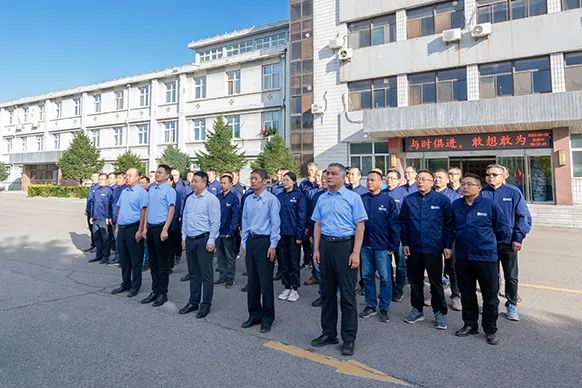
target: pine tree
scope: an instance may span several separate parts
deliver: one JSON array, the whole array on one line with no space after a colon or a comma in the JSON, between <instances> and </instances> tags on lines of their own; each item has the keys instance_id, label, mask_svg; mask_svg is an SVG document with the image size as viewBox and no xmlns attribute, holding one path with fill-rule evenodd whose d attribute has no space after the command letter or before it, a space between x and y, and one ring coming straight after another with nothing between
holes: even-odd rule
<instances>
[{"instance_id":1,"label":"pine tree","mask_svg":"<svg viewBox=\"0 0 582 388\"><path fill-rule=\"evenodd\" d=\"M172 168L178 170L184 177L190 168L191 164L190 158L188 154L183 152L178 148L172 145L167 145L163 153L159 159L158 158L158 163L162 164L166 164Z\"/></svg>"},{"instance_id":2,"label":"pine tree","mask_svg":"<svg viewBox=\"0 0 582 388\"><path fill-rule=\"evenodd\" d=\"M77 132L67 150L64 151L57 164L61 171L63 177L67 179L74 179L82 183L83 179L88 179L93 172L102 170L104 162L100 157L100 151L95 147L87 134L82 130Z\"/></svg>"},{"instance_id":3,"label":"pine tree","mask_svg":"<svg viewBox=\"0 0 582 388\"><path fill-rule=\"evenodd\" d=\"M266 170L271 177L276 176L276 171L281 168L290 170L295 173L299 173L299 167L295 158L287 146L284 139L280 135L274 134L270 139L255 161L251 165L252 168L261 168Z\"/></svg>"},{"instance_id":4,"label":"pine tree","mask_svg":"<svg viewBox=\"0 0 582 388\"><path fill-rule=\"evenodd\" d=\"M143 173L145 172L145 166L138 155L134 153L130 150L128 150L117 157L116 161L114 162L115 172L118 173L124 173L131 168L134 168Z\"/></svg>"},{"instance_id":5,"label":"pine tree","mask_svg":"<svg viewBox=\"0 0 582 388\"><path fill-rule=\"evenodd\" d=\"M9 175L6 166L6 164L2 162L0 162L0 182L1 182L7 179Z\"/></svg>"},{"instance_id":6,"label":"pine tree","mask_svg":"<svg viewBox=\"0 0 582 388\"><path fill-rule=\"evenodd\" d=\"M202 170L214 169L220 174L239 170L246 165L246 158L244 152L240 151L239 147L232 143L232 131L221 115L214 121L213 131L207 134L207 141L204 143L206 152L195 152L197 163Z\"/></svg>"}]
</instances>

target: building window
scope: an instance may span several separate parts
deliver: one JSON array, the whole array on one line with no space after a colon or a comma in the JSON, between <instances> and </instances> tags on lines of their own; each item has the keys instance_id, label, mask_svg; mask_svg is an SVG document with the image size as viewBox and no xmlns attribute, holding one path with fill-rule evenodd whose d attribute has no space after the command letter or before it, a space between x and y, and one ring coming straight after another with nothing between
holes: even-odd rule
<instances>
[{"instance_id":1,"label":"building window","mask_svg":"<svg viewBox=\"0 0 582 388\"><path fill-rule=\"evenodd\" d=\"M228 126L231 128L233 138L240 138L240 115L229 115L231 116L226 116Z\"/></svg>"},{"instance_id":2,"label":"building window","mask_svg":"<svg viewBox=\"0 0 582 388\"><path fill-rule=\"evenodd\" d=\"M278 111L273 111L269 112L263 112L262 115L262 121L263 125L262 128L265 129L272 129L279 130L280 128L280 112Z\"/></svg>"},{"instance_id":3,"label":"building window","mask_svg":"<svg viewBox=\"0 0 582 388\"><path fill-rule=\"evenodd\" d=\"M566 53L564 57L565 63L565 70L566 90L569 91L578 90L582 90L582 52L576 52L572 53Z\"/></svg>"},{"instance_id":4,"label":"building window","mask_svg":"<svg viewBox=\"0 0 582 388\"><path fill-rule=\"evenodd\" d=\"M13 110L9 110L9 124L12 125L14 121L14 112Z\"/></svg>"},{"instance_id":5,"label":"building window","mask_svg":"<svg viewBox=\"0 0 582 388\"><path fill-rule=\"evenodd\" d=\"M172 82L165 83L166 91L166 97L165 102L168 103L175 103L176 101L176 82L174 81Z\"/></svg>"},{"instance_id":6,"label":"building window","mask_svg":"<svg viewBox=\"0 0 582 388\"><path fill-rule=\"evenodd\" d=\"M465 68L460 69L456 69L408 75L409 89L409 105L415 105L431 103L444 103L454 101L463 101L467 100L466 72Z\"/></svg>"},{"instance_id":7,"label":"building window","mask_svg":"<svg viewBox=\"0 0 582 388\"><path fill-rule=\"evenodd\" d=\"M142 86L144 87L139 87L140 101L140 107L144 107L149 106L149 90L150 90L149 86Z\"/></svg>"},{"instance_id":8,"label":"building window","mask_svg":"<svg viewBox=\"0 0 582 388\"><path fill-rule=\"evenodd\" d=\"M113 127L114 141L114 145L117 146L122 146L123 144L123 127L115 127L114 129Z\"/></svg>"},{"instance_id":9,"label":"building window","mask_svg":"<svg viewBox=\"0 0 582 388\"><path fill-rule=\"evenodd\" d=\"M53 149L56 150L60 150L61 148L61 138L60 134L53 134Z\"/></svg>"},{"instance_id":10,"label":"building window","mask_svg":"<svg viewBox=\"0 0 582 388\"><path fill-rule=\"evenodd\" d=\"M577 178L582 178L582 135L574 135L574 133L571 137L572 158L573 172L573 176Z\"/></svg>"},{"instance_id":11,"label":"building window","mask_svg":"<svg viewBox=\"0 0 582 388\"><path fill-rule=\"evenodd\" d=\"M245 53L252 51L253 47L253 42L251 41L244 41L246 42L241 42L230 45L226 47L226 56L228 57L237 55Z\"/></svg>"},{"instance_id":12,"label":"building window","mask_svg":"<svg viewBox=\"0 0 582 388\"><path fill-rule=\"evenodd\" d=\"M44 141L43 140L43 136L41 135L35 137L36 143L36 150L39 151L43 151L43 145Z\"/></svg>"},{"instance_id":13,"label":"building window","mask_svg":"<svg viewBox=\"0 0 582 388\"><path fill-rule=\"evenodd\" d=\"M115 91L115 104L116 110L123 110L124 108L124 91L120 90L121 91Z\"/></svg>"},{"instance_id":14,"label":"building window","mask_svg":"<svg viewBox=\"0 0 582 388\"><path fill-rule=\"evenodd\" d=\"M280 86L280 64L269 65L263 66L263 90L278 89Z\"/></svg>"},{"instance_id":15,"label":"building window","mask_svg":"<svg viewBox=\"0 0 582 388\"><path fill-rule=\"evenodd\" d=\"M73 99L74 107L74 116L78 116L81 115L81 110L80 97L79 99L78 97Z\"/></svg>"},{"instance_id":16,"label":"building window","mask_svg":"<svg viewBox=\"0 0 582 388\"><path fill-rule=\"evenodd\" d=\"M379 168L385 175L388 165L389 167L388 148L388 143L382 143L379 142L375 143L350 143L350 166L361 168L363 175L374 168Z\"/></svg>"},{"instance_id":17,"label":"building window","mask_svg":"<svg viewBox=\"0 0 582 388\"><path fill-rule=\"evenodd\" d=\"M200 53L200 60L203 62L218 59L223 57L223 49L221 48L216 48L214 49L208 50Z\"/></svg>"},{"instance_id":18,"label":"building window","mask_svg":"<svg viewBox=\"0 0 582 388\"><path fill-rule=\"evenodd\" d=\"M100 145L100 130L98 129L91 131L91 137L93 144L95 147L99 147Z\"/></svg>"},{"instance_id":19,"label":"building window","mask_svg":"<svg viewBox=\"0 0 582 388\"><path fill-rule=\"evenodd\" d=\"M349 98L348 111L354 111L376 108L393 107L397 107L397 82L396 77L391 77L387 78L366 81L354 82L348 84L349 94Z\"/></svg>"},{"instance_id":20,"label":"building window","mask_svg":"<svg viewBox=\"0 0 582 388\"><path fill-rule=\"evenodd\" d=\"M478 23L487 23L485 22L496 23L539 15L547 13L547 0L477 0L477 17Z\"/></svg>"},{"instance_id":21,"label":"building window","mask_svg":"<svg viewBox=\"0 0 582 388\"><path fill-rule=\"evenodd\" d=\"M552 91L549 57L537 57L509 62L481 65L479 66L480 78L480 98L489 98L512 95L524 95L540 93L548 93Z\"/></svg>"},{"instance_id":22,"label":"building window","mask_svg":"<svg viewBox=\"0 0 582 388\"><path fill-rule=\"evenodd\" d=\"M94 100L94 103L95 113L100 113L101 111L101 95L99 94L93 96Z\"/></svg>"},{"instance_id":23,"label":"building window","mask_svg":"<svg viewBox=\"0 0 582 388\"><path fill-rule=\"evenodd\" d=\"M407 35L408 39L442 33L445 30L457 28L463 28L464 24L464 0L444 2L407 11Z\"/></svg>"},{"instance_id":24,"label":"building window","mask_svg":"<svg viewBox=\"0 0 582 388\"><path fill-rule=\"evenodd\" d=\"M45 119L45 106L44 104L40 104L38 107L39 111L39 121L44 121Z\"/></svg>"},{"instance_id":25,"label":"building window","mask_svg":"<svg viewBox=\"0 0 582 388\"><path fill-rule=\"evenodd\" d=\"M228 95L240 94L240 70L235 70L237 71L231 71L226 73L227 75L227 91Z\"/></svg>"},{"instance_id":26,"label":"building window","mask_svg":"<svg viewBox=\"0 0 582 388\"><path fill-rule=\"evenodd\" d=\"M194 122L194 141L205 141L206 139L206 119L195 119Z\"/></svg>"},{"instance_id":27,"label":"building window","mask_svg":"<svg viewBox=\"0 0 582 388\"><path fill-rule=\"evenodd\" d=\"M24 119L24 123L30 122L29 121L29 109L28 107L24 107L23 110Z\"/></svg>"},{"instance_id":28,"label":"building window","mask_svg":"<svg viewBox=\"0 0 582 388\"><path fill-rule=\"evenodd\" d=\"M62 116L62 102L60 101L56 102L55 101L56 118L61 118Z\"/></svg>"},{"instance_id":29,"label":"building window","mask_svg":"<svg viewBox=\"0 0 582 388\"><path fill-rule=\"evenodd\" d=\"M164 142L167 143L175 143L176 141L176 121L173 121L169 122L165 122L164 125Z\"/></svg>"},{"instance_id":30,"label":"building window","mask_svg":"<svg viewBox=\"0 0 582 388\"><path fill-rule=\"evenodd\" d=\"M195 99L202 99L206 98L206 77L197 77L199 78L194 78L195 92Z\"/></svg>"},{"instance_id":31,"label":"building window","mask_svg":"<svg viewBox=\"0 0 582 388\"><path fill-rule=\"evenodd\" d=\"M396 22L395 15L393 14L373 19L348 24L349 36L348 41L351 48L355 49L363 47L367 47L396 41Z\"/></svg>"},{"instance_id":32,"label":"building window","mask_svg":"<svg viewBox=\"0 0 582 388\"><path fill-rule=\"evenodd\" d=\"M562 0L563 6L563 10L568 10L578 8L582 8L582 0Z\"/></svg>"},{"instance_id":33,"label":"building window","mask_svg":"<svg viewBox=\"0 0 582 388\"><path fill-rule=\"evenodd\" d=\"M141 145L146 145L148 144L149 130L149 124L142 124L137 126L138 132L138 144Z\"/></svg>"},{"instance_id":34,"label":"building window","mask_svg":"<svg viewBox=\"0 0 582 388\"><path fill-rule=\"evenodd\" d=\"M278 47L286 45L287 41L287 33L281 33L279 34L273 35L265 37L255 39L255 45L256 49L265 49L273 47Z\"/></svg>"},{"instance_id":35,"label":"building window","mask_svg":"<svg viewBox=\"0 0 582 388\"><path fill-rule=\"evenodd\" d=\"M5 139L6 141L6 153L8 153L8 154L12 152L12 139Z\"/></svg>"}]
</instances>

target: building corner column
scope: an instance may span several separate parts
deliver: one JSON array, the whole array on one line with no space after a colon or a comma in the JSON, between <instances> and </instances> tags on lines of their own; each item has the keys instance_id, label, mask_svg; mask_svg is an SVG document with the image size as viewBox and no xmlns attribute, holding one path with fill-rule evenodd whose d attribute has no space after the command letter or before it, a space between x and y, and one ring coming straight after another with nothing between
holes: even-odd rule
<instances>
[{"instance_id":1,"label":"building corner column","mask_svg":"<svg viewBox=\"0 0 582 388\"><path fill-rule=\"evenodd\" d=\"M556 205L573 205L572 176L572 170L571 149L569 128L556 128L552 130L553 152L552 158L553 157ZM560 165L559 157L560 153L566 154L565 155L564 165Z\"/></svg>"}]
</instances>

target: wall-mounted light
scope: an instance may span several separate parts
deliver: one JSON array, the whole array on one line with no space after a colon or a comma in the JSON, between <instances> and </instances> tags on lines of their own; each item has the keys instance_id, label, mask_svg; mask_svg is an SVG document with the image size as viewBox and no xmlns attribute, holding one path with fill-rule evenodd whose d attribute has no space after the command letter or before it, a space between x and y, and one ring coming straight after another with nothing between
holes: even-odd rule
<instances>
[{"instance_id":1,"label":"wall-mounted light","mask_svg":"<svg viewBox=\"0 0 582 388\"><path fill-rule=\"evenodd\" d=\"M566 150L562 149L557 151L558 153L558 165L561 166L565 166L567 163L567 157Z\"/></svg>"}]
</instances>

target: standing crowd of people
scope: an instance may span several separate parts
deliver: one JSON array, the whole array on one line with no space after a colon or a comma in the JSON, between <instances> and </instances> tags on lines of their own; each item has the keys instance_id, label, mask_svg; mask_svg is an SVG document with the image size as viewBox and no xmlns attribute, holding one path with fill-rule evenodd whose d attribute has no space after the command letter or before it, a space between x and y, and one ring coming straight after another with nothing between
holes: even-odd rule
<instances>
[{"instance_id":1,"label":"standing crowd of people","mask_svg":"<svg viewBox=\"0 0 582 388\"><path fill-rule=\"evenodd\" d=\"M368 172L364 188L361 169L332 163L324 171L310 162L307 177L300 182L293 172L283 169L277 171L276 181L270 185L266 171L257 168L250 173L250 188L245 189L235 171L218 176L216 171L189 171L182 180L180 172L162 164L145 177L135 168L121 174L94 173L87 200L86 213L94 257L90 261L121 267L122 283L111 293L135 297L140 292L143 271L150 269L152 282L151 292L141 303L160 306L167 302L170 274L185 250L188 272L181 280L190 283L190 298L179 313L186 314L196 311L196 318L206 317L211 311L214 287L223 284L227 288L234 287L236 260L239 256L245 259L248 318L241 326L246 329L259 324L261 333L269 333L275 319L274 282L280 279L283 287L277 299L294 303L300 299L301 269L311 267L311 275L302 285L318 285L320 295L311 305L321 308L322 335L310 342L315 347L338 343L338 293L341 318L342 355L354 354L359 315L362 320L376 315L381 322L388 322L391 302L402 302L406 283L410 285L411 310L403 320L411 324L424 320L424 306L433 308L435 329L446 330L448 308L462 312L463 326L455 334L461 337L477 334L479 325L478 288L482 297L482 326L488 344L497 344L498 294L505 292L507 319L518 322L518 253L531 227L531 217L523 196L518 188L506 182L509 172L506 167L495 163L487 167L484 186L479 175L462 173L459 168L431 171L405 167L402 185L400 171L374 169ZM356 296L358 291L364 295L365 308L358 314ZM430 285L430 300L424 297L425 281ZM444 294L449 286L451 291L450 307ZM499 289L502 269L505 291ZM214 257L216 256L218 277L215 281Z\"/></svg>"}]
</instances>

